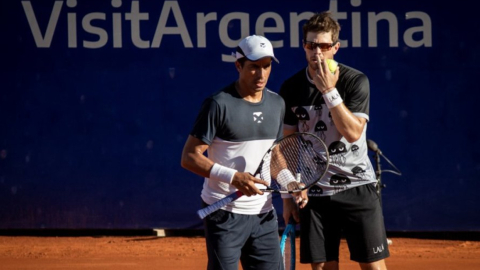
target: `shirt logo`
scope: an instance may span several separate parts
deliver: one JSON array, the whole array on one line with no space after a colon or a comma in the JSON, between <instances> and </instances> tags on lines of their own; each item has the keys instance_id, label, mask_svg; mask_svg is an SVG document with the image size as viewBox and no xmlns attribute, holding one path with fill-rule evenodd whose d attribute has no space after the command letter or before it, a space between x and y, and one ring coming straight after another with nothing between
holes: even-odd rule
<instances>
[{"instance_id":1,"label":"shirt logo","mask_svg":"<svg viewBox=\"0 0 480 270\"><path fill-rule=\"evenodd\" d=\"M263 121L263 112L254 112L253 115L253 121L257 123L262 123Z\"/></svg>"}]
</instances>

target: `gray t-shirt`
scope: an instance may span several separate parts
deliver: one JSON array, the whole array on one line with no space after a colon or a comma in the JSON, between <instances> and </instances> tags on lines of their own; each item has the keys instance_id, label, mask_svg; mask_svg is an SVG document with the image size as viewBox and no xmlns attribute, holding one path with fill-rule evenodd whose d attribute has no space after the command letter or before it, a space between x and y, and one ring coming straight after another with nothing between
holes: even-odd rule
<instances>
[{"instance_id":1,"label":"gray t-shirt","mask_svg":"<svg viewBox=\"0 0 480 270\"><path fill-rule=\"evenodd\" d=\"M254 173L267 150L271 147L274 141L282 137L283 131L283 120L285 112L284 100L276 93L264 88L261 102L251 103L240 97L233 83L221 91L213 95L205 100L190 135L199 139L209 145L207 153L210 160L221 165L236 169L237 171ZM265 192L264 195L243 196L221 209L236 213L251 215L268 212L273 209L270 192ZM205 203L211 204L236 191L235 187L226 183L205 178L201 196ZM266 188L262 185L257 185L258 188Z\"/></svg>"},{"instance_id":2,"label":"gray t-shirt","mask_svg":"<svg viewBox=\"0 0 480 270\"><path fill-rule=\"evenodd\" d=\"M284 122L286 129L297 129L301 132L309 132L317 135L323 140L329 149L330 161L329 169L325 176L314 186L309 189L309 196L329 196L347 189L357 186L376 182L375 174L368 155L368 148L366 140L366 124L360 139L355 142L350 143L339 133L321 94L308 76L306 67L288 79L282 84L280 95L285 99L286 111ZM368 79L366 75L357 70L339 63L340 75L336 86L347 108L355 115L369 120L369 98L370 92Z\"/></svg>"}]
</instances>

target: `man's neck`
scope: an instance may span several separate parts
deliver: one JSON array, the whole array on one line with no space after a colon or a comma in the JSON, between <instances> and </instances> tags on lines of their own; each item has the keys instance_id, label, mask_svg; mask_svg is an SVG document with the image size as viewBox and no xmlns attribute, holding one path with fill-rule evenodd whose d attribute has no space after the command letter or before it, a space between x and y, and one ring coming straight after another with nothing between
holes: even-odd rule
<instances>
[{"instance_id":1,"label":"man's neck","mask_svg":"<svg viewBox=\"0 0 480 270\"><path fill-rule=\"evenodd\" d=\"M252 103L257 103L261 101L262 100L263 92L264 91L259 91L251 92L253 91L248 91L248 88L244 86L242 87L240 83L237 81L235 84L235 86L236 90L241 97L245 100Z\"/></svg>"}]
</instances>

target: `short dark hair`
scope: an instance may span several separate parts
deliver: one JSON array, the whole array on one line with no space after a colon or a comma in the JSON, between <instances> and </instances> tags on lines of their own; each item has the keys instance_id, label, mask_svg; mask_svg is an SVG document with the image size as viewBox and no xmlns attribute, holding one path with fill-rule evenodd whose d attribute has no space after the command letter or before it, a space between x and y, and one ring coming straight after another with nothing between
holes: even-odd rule
<instances>
[{"instance_id":1,"label":"short dark hair","mask_svg":"<svg viewBox=\"0 0 480 270\"><path fill-rule=\"evenodd\" d=\"M241 57L243 58L239 58L235 61L240 62L238 63L242 66L240 67L243 67L247 59L246 57Z\"/></svg>"},{"instance_id":2,"label":"short dark hair","mask_svg":"<svg viewBox=\"0 0 480 270\"><path fill-rule=\"evenodd\" d=\"M339 37L339 33L341 29L339 24L333 17L331 11L322 11L324 12L314 14L303 26L303 40L305 43L308 32L332 32L332 41L337 42Z\"/></svg>"}]
</instances>

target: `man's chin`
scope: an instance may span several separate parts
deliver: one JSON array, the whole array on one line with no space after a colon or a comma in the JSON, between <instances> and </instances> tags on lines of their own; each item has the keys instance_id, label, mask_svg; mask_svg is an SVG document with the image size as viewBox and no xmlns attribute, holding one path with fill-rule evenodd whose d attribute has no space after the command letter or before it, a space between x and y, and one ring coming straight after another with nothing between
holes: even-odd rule
<instances>
[{"instance_id":1,"label":"man's chin","mask_svg":"<svg viewBox=\"0 0 480 270\"><path fill-rule=\"evenodd\" d=\"M254 87L256 91L260 91L264 89L266 85L264 84L260 85L255 85L255 87Z\"/></svg>"},{"instance_id":2,"label":"man's chin","mask_svg":"<svg viewBox=\"0 0 480 270\"><path fill-rule=\"evenodd\" d=\"M318 65L316 61L314 62L315 61L310 61L309 64L309 68L313 70L317 70L318 69Z\"/></svg>"}]
</instances>

